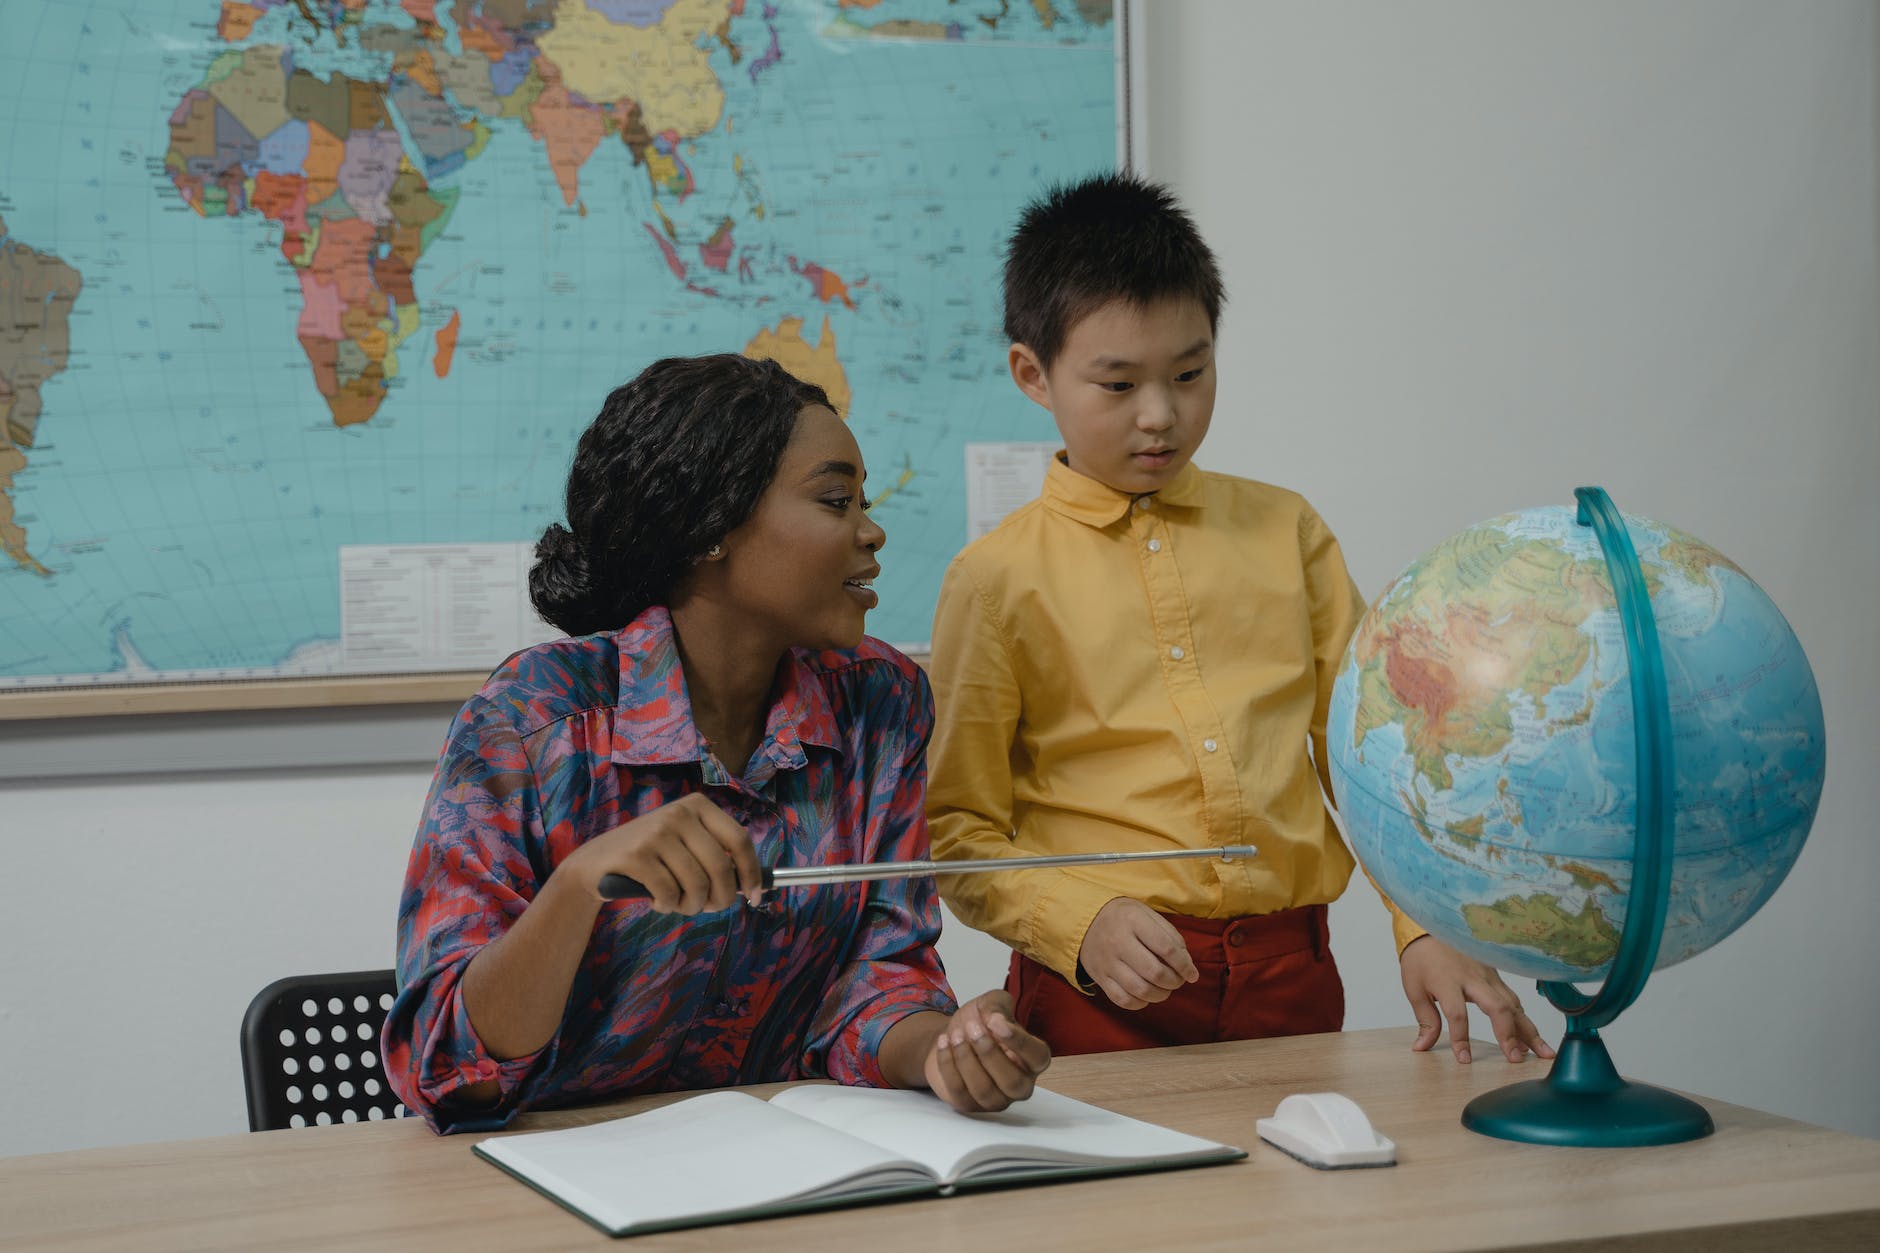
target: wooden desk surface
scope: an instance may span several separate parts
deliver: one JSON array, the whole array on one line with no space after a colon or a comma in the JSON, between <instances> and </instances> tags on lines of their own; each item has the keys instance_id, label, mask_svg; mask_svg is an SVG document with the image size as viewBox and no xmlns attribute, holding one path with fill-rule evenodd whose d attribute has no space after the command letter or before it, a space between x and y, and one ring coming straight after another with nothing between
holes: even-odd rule
<instances>
[{"instance_id":1,"label":"wooden desk surface","mask_svg":"<svg viewBox=\"0 0 1880 1253\"><path fill-rule=\"evenodd\" d=\"M1692 1144L1629 1150L1554 1149L1492 1141L1460 1127L1460 1109L1474 1093L1544 1073L1536 1062L1511 1067L1486 1045L1472 1067L1457 1067L1447 1052L1410 1054L1408 1028L1060 1059L1045 1078L1050 1088L1146 1120L1248 1148L1249 1160L1223 1166L881 1205L631 1239L631 1249L916 1249L1244 1247L1256 1243L1284 1249L1482 1249L1542 1244L1552 1247L1880 1248L1880 1143L1709 1100L1717 1134ZM622 1247L469 1152L477 1136L436 1137L413 1119L0 1159L0 1247L92 1249L554 1249ZM1396 1168L1321 1173L1300 1165L1257 1140L1254 1124L1290 1092L1331 1090L1351 1095L1400 1150ZM513 1129L534 1130L598 1121L678 1099L668 1095L526 1116Z\"/></svg>"}]
</instances>

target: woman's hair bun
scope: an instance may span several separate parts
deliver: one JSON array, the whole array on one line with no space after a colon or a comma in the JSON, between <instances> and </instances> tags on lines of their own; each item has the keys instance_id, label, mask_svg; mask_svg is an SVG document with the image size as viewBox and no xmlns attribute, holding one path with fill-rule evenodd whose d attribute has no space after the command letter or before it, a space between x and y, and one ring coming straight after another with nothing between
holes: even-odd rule
<instances>
[{"instance_id":1,"label":"woman's hair bun","mask_svg":"<svg viewBox=\"0 0 1880 1253\"><path fill-rule=\"evenodd\" d=\"M652 604L664 604L706 551L748 520L775 474L802 409L829 405L825 392L796 378L777 362L723 355L662 359L610 393L577 445L564 499L566 524L551 524L541 537L530 579L530 597L541 616L575 636L620 629Z\"/></svg>"},{"instance_id":2,"label":"woman's hair bun","mask_svg":"<svg viewBox=\"0 0 1880 1253\"><path fill-rule=\"evenodd\" d=\"M604 628L606 624L589 625L595 615L595 592L587 553L579 540L569 529L558 523L548 525L535 548L536 560L529 573L529 591L531 602L540 616L572 635L580 635Z\"/></svg>"}]
</instances>

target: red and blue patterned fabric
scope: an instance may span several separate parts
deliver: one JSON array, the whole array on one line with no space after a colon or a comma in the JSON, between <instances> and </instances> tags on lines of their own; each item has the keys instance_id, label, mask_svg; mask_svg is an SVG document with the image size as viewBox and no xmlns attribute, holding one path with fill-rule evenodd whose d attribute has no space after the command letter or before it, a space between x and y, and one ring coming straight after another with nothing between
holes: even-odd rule
<instances>
[{"instance_id":1,"label":"red and blue patterned fabric","mask_svg":"<svg viewBox=\"0 0 1880 1253\"><path fill-rule=\"evenodd\" d=\"M470 959L512 925L559 863L584 842L687 794L700 790L749 830L761 862L772 866L927 858L923 796L933 700L924 674L903 655L872 638L851 651L793 652L784 659L762 743L738 779L712 757L692 718L669 614L655 605L619 631L540 645L513 656L458 713L438 766L408 867L398 918L399 988L382 1035L387 1072L399 1097L440 1131L495 1129L520 1110L616 1095L816 1077L885 1087L876 1054L887 1028L912 1011L956 1007L933 945L939 930L937 898L931 879L796 888L770 893L763 903L689 918L653 913L643 900L604 904L555 1039L536 1053L503 1062L488 1055L468 1018L459 989ZM498 1107L452 1111L447 1098L466 1085L494 1078L503 1093Z\"/></svg>"}]
</instances>

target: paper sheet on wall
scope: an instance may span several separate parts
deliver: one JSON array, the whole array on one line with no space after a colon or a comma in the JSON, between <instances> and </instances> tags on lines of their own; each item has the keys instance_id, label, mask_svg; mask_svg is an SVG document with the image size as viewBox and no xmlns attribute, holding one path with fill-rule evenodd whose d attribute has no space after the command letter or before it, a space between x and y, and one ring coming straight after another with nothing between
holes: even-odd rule
<instances>
[{"instance_id":1,"label":"paper sheet on wall","mask_svg":"<svg viewBox=\"0 0 1880 1253\"><path fill-rule=\"evenodd\" d=\"M350 669L389 671L488 670L521 648L562 635L535 615L528 600L527 575L535 547L529 543L477 543L340 547L341 641L344 664Z\"/></svg>"},{"instance_id":2,"label":"paper sheet on wall","mask_svg":"<svg viewBox=\"0 0 1880 1253\"><path fill-rule=\"evenodd\" d=\"M1014 509L1039 496L1048 467L1060 444L1055 441L1037 442L986 442L965 444L965 473L967 493L967 543L992 531Z\"/></svg>"}]
</instances>

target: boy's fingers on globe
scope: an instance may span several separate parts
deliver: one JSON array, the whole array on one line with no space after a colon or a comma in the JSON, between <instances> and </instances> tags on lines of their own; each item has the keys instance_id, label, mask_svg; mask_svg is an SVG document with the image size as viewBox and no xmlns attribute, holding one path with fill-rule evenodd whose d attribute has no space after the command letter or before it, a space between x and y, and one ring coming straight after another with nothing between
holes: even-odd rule
<instances>
[{"instance_id":1,"label":"boy's fingers on globe","mask_svg":"<svg viewBox=\"0 0 1880 1253\"><path fill-rule=\"evenodd\" d=\"M1451 1050L1459 1064L1471 1062L1468 1012L1466 999L1461 998L1458 990L1456 999L1438 1001L1448 1025Z\"/></svg>"},{"instance_id":2,"label":"boy's fingers on globe","mask_svg":"<svg viewBox=\"0 0 1880 1253\"><path fill-rule=\"evenodd\" d=\"M1509 1062L1518 1062L1524 1058L1527 1048L1521 1029L1522 1016L1518 1004L1513 1002L1505 989L1490 986L1477 991L1470 997L1489 1017L1494 1037Z\"/></svg>"},{"instance_id":3,"label":"boy's fingers on globe","mask_svg":"<svg viewBox=\"0 0 1880 1253\"><path fill-rule=\"evenodd\" d=\"M1536 1026L1526 1013L1518 995L1490 969L1485 972L1485 981L1470 989L1469 998L1490 1016L1495 1038L1510 1062L1521 1062L1532 1052L1546 1059L1553 1055Z\"/></svg>"},{"instance_id":4,"label":"boy's fingers on globe","mask_svg":"<svg viewBox=\"0 0 1880 1253\"><path fill-rule=\"evenodd\" d=\"M1539 1028L1521 1007L1516 1006L1519 1036L1524 1046L1543 1059L1552 1058L1555 1051L1548 1045Z\"/></svg>"}]
</instances>

